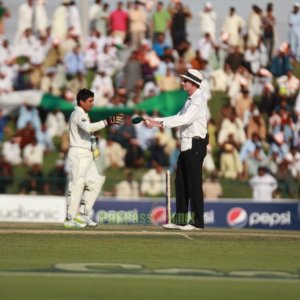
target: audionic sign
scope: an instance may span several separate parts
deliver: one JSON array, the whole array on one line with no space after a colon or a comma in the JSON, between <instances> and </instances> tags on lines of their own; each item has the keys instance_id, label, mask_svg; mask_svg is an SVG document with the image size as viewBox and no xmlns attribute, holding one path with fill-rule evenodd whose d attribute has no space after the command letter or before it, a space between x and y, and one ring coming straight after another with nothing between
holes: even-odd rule
<instances>
[{"instance_id":1,"label":"audionic sign","mask_svg":"<svg viewBox=\"0 0 300 300\"><path fill-rule=\"evenodd\" d=\"M20 222L59 223L64 221L66 212L66 205L65 201L63 197L47 196L39 196L31 195L33 196L9 195L0 195L0 221L5 222Z\"/></svg>"}]
</instances>

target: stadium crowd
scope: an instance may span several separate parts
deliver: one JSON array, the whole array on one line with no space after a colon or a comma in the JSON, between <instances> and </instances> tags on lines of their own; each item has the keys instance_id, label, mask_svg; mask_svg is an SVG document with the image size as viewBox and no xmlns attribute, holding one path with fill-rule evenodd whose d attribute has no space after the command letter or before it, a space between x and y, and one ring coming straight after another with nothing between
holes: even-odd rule
<instances>
[{"instance_id":1,"label":"stadium crowd","mask_svg":"<svg viewBox=\"0 0 300 300\"><path fill-rule=\"evenodd\" d=\"M175 91L181 88L178 74L183 74L189 67L201 70L206 78L202 85L209 102L217 95L226 95L227 103L222 107L220 120L210 114L208 130L210 138L204 169L208 179L203 190L208 198L219 198L223 193L217 178L248 180L256 175L260 167L265 166L278 183L278 197L293 197L290 184L300 179L300 107L299 84L300 38L300 4L295 1L288 18L288 29L286 41L276 48L276 21L272 2L265 9L253 4L248 20L244 20L233 7L229 7L220 29L216 28L217 16L212 3L208 2L196 12L192 12L183 0L170 1L169 6L159 1L120 1L112 8L109 2L98 0L89 7L89 30L87 38L82 31L82 21L75 1L62 0L50 21L45 0L28 0L19 6L18 12L10 12L2 2L0 8L0 99L13 92L27 90L38 90L58 96L73 104L78 89L89 86L95 93L95 107L131 107L163 92ZM1 194L5 192L14 179L14 166L25 165L26 177L19 187L19 193L43 193L64 194L68 171L66 155L68 147L67 117L60 111L44 111L25 102L18 110L6 115L0 110L0 168ZM118 168L124 169L124 181L117 184L109 194L126 197L152 196L163 194L165 189L163 172L166 168L174 172L179 148L177 132L164 129L148 129L143 124L132 125L129 114L120 128L113 127L100 137L101 169ZM190 20L197 17L201 20L199 29L201 36L196 47L192 47L187 28ZM5 22L13 13L17 13L18 27L12 42L5 35ZM43 163L46 154L58 150L59 156L50 174L43 174ZM150 167L139 183L134 182L131 169Z\"/></svg>"}]
</instances>

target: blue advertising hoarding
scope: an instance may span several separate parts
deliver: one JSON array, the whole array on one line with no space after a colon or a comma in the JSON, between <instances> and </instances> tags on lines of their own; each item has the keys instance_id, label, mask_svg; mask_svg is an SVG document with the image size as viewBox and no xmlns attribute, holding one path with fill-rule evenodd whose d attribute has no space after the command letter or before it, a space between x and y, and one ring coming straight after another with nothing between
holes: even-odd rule
<instances>
[{"instance_id":1,"label":"blue advertising hoarding","mask_svg":"<svg viewBox=\"0 0 300 300\"><path fill-rule=\"evenodd\" d=\"M221 227L244 228L270 229L300 230L300 215L299 202L295 201L286 201L270 203L258 203L247 201L219 201L217 202L209 202L205 203L205 209L204 218L206 227ZM97 201L94 206L94 219L101 224L122 224L145 225L160 225L165 223L166 219L166 207L164 201L154 201L150 199L142 199L138 201L121 200L109 199ZM171 207L172 213L175 212L175 203L172 202Z\"/></svg>"}]
</instances>

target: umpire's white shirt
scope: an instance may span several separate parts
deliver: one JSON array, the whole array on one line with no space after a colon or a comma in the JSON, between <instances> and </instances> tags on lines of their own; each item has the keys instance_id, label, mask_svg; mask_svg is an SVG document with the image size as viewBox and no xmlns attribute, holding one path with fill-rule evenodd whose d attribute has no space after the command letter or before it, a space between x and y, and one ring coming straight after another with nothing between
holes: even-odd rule
<instances>
[{"instance_id":1,"label":"umpire's white shirt","mask_svg":"<svg viewBox=\"0 0 300 300\"><path fill-rule=\"evenodd\" d=\"M183 107L176 115L168 117L162 118L156 118L155 120L162 122L163 127L171 128L176 127L180 127L181 151L185 151L192 148L192 138L198 136L205 139L207 133L208 111L207 102L207 98L204 91L198 88L188 99Z\"/></svg>"},{"instance_id":2,"label":"umpire's white shirt","mask_svg":"<svg viewBox=\"0 0 300 300\"><path fill-rule=\"evenodd\" d=\"M100 121L95 123L91 123L88 115L80 106L76 106L70 117L69 121L70 139L70 148L76 148L91 149L91 133L95 132L105 127L106 125L105 121Z\"/></svg>"}]
</instances>

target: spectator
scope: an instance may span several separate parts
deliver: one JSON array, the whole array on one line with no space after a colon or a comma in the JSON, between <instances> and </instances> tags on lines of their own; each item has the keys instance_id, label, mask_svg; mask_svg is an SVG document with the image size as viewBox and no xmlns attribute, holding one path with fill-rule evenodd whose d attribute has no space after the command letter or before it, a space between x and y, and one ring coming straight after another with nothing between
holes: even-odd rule
<instances>
[{"instance_id":1,"label":"spectator","mask_svg":"<svg viewBox=\"0 0 300 300\"><path fill-rule=\"evenodd\" d=\"M275 29L276 19L273 13L273 3L268 3L267 6L266 10L266 14L262 16L263 36L263 41L267 49L268 57L268 63L270 63L273 53L274 46L275 42Z\"/></svg>"},{"instance_id":2,"label":"spectator","mask_svg":"<svg viewBox=\"0 0 300 300\"><path fill-rule=\"evenodd\" d=\"M44 156L44 147L43 145L38 143L36 139L34 138L31 142L26 145L23 150L23 158L25 165L30 167L36 165L41 165L43 164Z\"/></svg>"},{"instance_id":3,"label":"spectator","mask_svg":"<svg viewBox=\"0 0 300 300\"><path fill-rule=\"evenodd\" d=\"M232 135L234 140L235 144L239 146L243 143L245 142L246 138L245 132L243 126L242 120L237 117L236 116L234 110L231 108L229 108L228 111L224 109L224 117L221 123L220 128L218 135L218 143L219 145L223 145L228 139L229 135Z\"/></svg>"},{"instance_id":4,"label":"spectator","mask_svg":"<svg viewBox=\"0 0 300 300\"><path fill-rule=\"evenodd\" d=\"M8 140L3 143L2 152L5 161L10 164L14 166L20 165L22 162L21 149L20 145L21 141L21 137L14 137L16 136L12 137Z\"/></svg>"},{"instance_id":5,"label":"spectator","mask_svg":"<svg viewBox=\"0 0 300 300\"><path fill-rule=\"evenodd\" d=\"M13 183L14 178L13 171L13 165L6 161L3 154L0 154L0 194L6 194L7 192L7 187Z\"/></svg>"},{"instance_id":6,"label":"spectator","mask_svg":"<svg viewBox=\"0 0 300 300\"><path fill-rule=\"evenodd\" d=\"M17 91L28 90L33 89L33 85L30 77L32 69L29 63L22 64L24 65L19 66L16 77L13 84L13 90Z\"/></svg>"},{"instance_id":7,"label":"spectator","mask_svg":"<svg viewBox=\"0 0 300 300\"><path fill-rule=\"evenodd\" d=\"M229 15L226 17L222 26L222 32L223 40L226 40L229 46L234 47L239 47L243 46L242 34L244 30L244 28L246 24L245 20L243 18L236 14L236 10L235 7L230 7L229 10Z\"/></svg>"},{"instance_id":8,"label":"spectator","mask_svg":"<svg viewBox=\"0 0 300 300\"><path fill-rule=\"evenodd\" d=\"M290 170L289 169L289 164L287 160L283 159L280 164L279 163L278 170L276 176L276 177L278 181L278 193L280 197L288 197L292 198L293 197L292 190L292 186L293 178Z\"/></svg>"},{"instance_id":9,"label":"spectator","mask_svg":"<svg viewBox=\"0 0 300 300\"><path fill-rule=\"evenodd\" d=\"M156 129L155 132L155 138L157 138L158 144L162 146L164 150L165 153L169 156L172 152L176 146L176 140L174 136L173 135L172 129L164 128L158 128L158 132Z\"/></svg>"},{"instance_id":10,"label":"spectator","mask_svg":"<svg viewBox=\"0 0 300 300\"><path fill-rule=\"evenodd\" d=\"M55 137L61 137L62 135L65 131L67 127L67 125L66 120L64 115L60 109L55 109L52 111L48 112L48 113L46 117L46 125L48 129L50 137L53 139Z\"/></svg>"},{"instance_id":11,"label":"spectator","mask_svg":"<svg viewBox=\"0 0 300 300\"><path fill-rule=\"evenodd\" d=\"M121 39L122 42L124 42L127 34L129 21L128 14L123 8L123 3L120 1L118 1L117 6L117 8L111 12L108 19L110 31L112 32L113 37L117 37Z\"/></svg>"},{"instance_id":12,"label":"spectator","mask_svg":"<svg viewBox=\"0 0 300 300\"><path fill-rule=\"evenodd\" d=\"M235 73L240 66L241 66L243 61L244 61L244 57L240 50L240 47L238 46L232 46L229 50L229 52L225 60L225 63L229 65L230 69Z\"/></svg>"},{"instance_id":13,"label":"spectator","mask_svg":"<svg viewBox=\"0 0 300 300\"><path fill-rule=\"evenodd\" d=\"M22 150L23 150L26 145L32 143L35 138L36 134L36 132L32 124L33 123L28 122L24 128L17 130L16 135L14 135L20 139L20 146Z\"/></svg>"},{"instance_id":14,"label":"spectator","mask_svg":"<svg viewBox=\"0 0 300 300\"><path fill-rule=\"evenodd\" d=\"M3 38L1 43L0 44L0 63L2 66L2 67L6 64L8 64L13 61L13 48L10 43L8 39L4 38ZM1 12L1 5L0 7L0 14Z\"/></svg>"},{"instance_id":15,"label":"spectator","mask_svg":"<svg viewBox=\"0 0 300 300\"><path fill-rule=\"evenodd\" d=\"M213 8L212 4L210 2L206 2L203 9L204 10L199 13L200 19L200 33L202 37L208 33L210 36L213 42L216 40L216 25L217 15Z\"/></svg>"},{"instance_id":16,"label":"spectator","mask_svg":"<svg viewBox=\"0 0 300 300\"><path fill-rule=\"evenodd\" d=\"M125 115L124 123L115 130L117 128L111 128L112 131L110 133L114 140L121 144L122 147L126 149L128 149L128 148L131 143L131 139L136 138L136 131L135 127L131 122L131 116L127 115Z\"/></svg>"},{"instance_id":17,"label":"spectator","mask_svg":"<svg viewBox=\"0 0 300 300\"><path fill-rule=\"evenodd\" d=\"M99 9L95 17L96 17L95 29L100 32L103 37L104 35L104 37L108 35L108 20L110 12L109 11L109 3L104 3L102 9Z\"/></svg>"},{"instance_id":18,"label":"spectator","mask_svg":"<svg viewBox=\"0 0 300 300\"><path fill-rule=\"evenodd\" d=\"M51 33L51 34L54 39L58 39L60 41L64 41L67 35L69 24L68 25L69 15L69 4L70 0L63 0L61 4L55 9L52 20Z\"/></svg>"},{"instance_id":19,"label":"spectator","mask_svg":"<svg viewBox=\"0 0 300 300\"><path fill-rule=\"evenodd\" d=\"M224 69L225 59L227 52L228 49L222 46L220 42L219 44L214 43L213 46L213 48L211 54L210 53L208 64L212 71L221 70L223 70Z\"/></svg>"},{"instance_id":20,"label":"spectator","mask_svg":"<svg viewBox=\"0 0 300 300\"><path fill-rule=\"evenodd\" d=\"M166 74L162 76L159 77L157 81L158 86L161 92L168 92L178 90L180 89L180 82L178 78L174 73L172 69L168 68L167 69Z\"/></svg>"},{"instance_id":21,"label":"spectator","mask_svg":"<svg viewBox=\"0 0 300 300\"><path fill-rule=\"evenodd\" d=\"M62 57L62 61L65 61L66 55L71 52L73 51L76 46L80 46L81 48L81 42L78 35L77 34L72 27L69 27L67 33L67 35L63 42L60 42L60 48Z\"/></svg>"},{"instance_id":22,"label":"spectator","mask_svg":"<svg viewBox=\"0 0 300 300\"><path fill-rule=\"evenodd\" d=\"M52 151L55 149L52 138L50 134L50 132L45 122L42 125L41 131L40 131L36 133L36 137L38 144L42 146L44 151L45 152L47 153Z\"/></svg>"},{"instance_id":23,"label":"spectator","mask_svg":"<svg viewBox=\"0 0 300 300\"><path fill-rule=\"evenodd\" d=\"M140 196L140 190L139 183L133 178L133 174L131 171L127 171L125 172L126 178L115 185L113 194L118 198L121 199L138 199Z\"/></svg>"},{"instance_id":24,"label":"spectator","mask_svg":"<svg viewBox=\"0 0 300 300\"><path fill-rule=\"evenodd\" d=\"M256 108L251 112L250 110L250 115L248 125L247 123L247 128L246 132L247 134L247 138L250 138L254 132L258 133L260 137L261 140L265 140L266 138L267 130L265 122L262 116L257 108Z\"/></svg>"},{"instance_id":25,"label":"spectator","mask_svg":"<svg viewBox=\"0 0 300 300\"><path fill-rule=\"evenodd\" d=\"M154 196L163 195L165 194L166 184L166 179L165 172L163 168L158 162L154 161L152 163L151 169L146 172L142 177L141 188L141 194L144 196Z\"/></svg>"},{"instance_id":26,"label":"spectator","mask_svg":"<svg viewBox=\"0 0 300 300\"><path fill-rule=\"evenodd\" d=\"M286 74L281 76L277 78L277 82L279 90L279 93L285 95L290 99L291 99L291 102L294 102L297 95L298 95L299 91L299 80L293 73L291 69L290 69L288 70L287 70Z\"/></svg>"},{"instance_id":27,"label":"spectator","mask_svg":"<svg viewBox=\"0 0 300 300\"><path fill-rule=\"evenodd\" d=\"M248 20L248 34L247 43L248 47L252 47L252 46L256 47L258 46L258 42L261 37L262 33L261 31L262 25L261 14L262 16L262 11L257 5L253 5L252 8L252 12Z\"/></svg>"},{"instance_id":28,"label":"spectator","mask_svg":"<svg viewBox=\"0 0 300 300\"><path fill-rule=\"evenodd\" d=\"M235 102L235 108L237 117L241 119L242 120L244 120L245 112L249 112L250 110L251 105L253 102L252 98L247 87L243 87L245 88L242 88L240 93L237 96L234 102Z\"/></svg>"},{"instance_id":29,"label":"spectator","mask_svg":"<svg viewBox=\"0 0 300 300\"><path fill-rule=\"evenodd\" d=\"M231 84L234 75L233 74L232 70L228 63L225 63L224 61L224 65L222 69L213 70L211 73L210 80L210 88L212 92L218 92L216 91L226 92L228 88L228 83L230 82Z\"/></svg>"},{"instance_id":30,"label":"spectator","mask_svg":"<svg viewBox=\"0 0 300 300\"><path fill-rule=\"evenodd\" d=\"M97 66L98 52L97 45L95 41L93 40L89 40L86 47L84 55L84 62L85 66L88 71L95 71L97 70Z\"/></svg>"},{"instance_id":31,"label":"spectator","mask_svg":"<svg viewBox=\"0 0 300 300\"><path fill-rule=\"evenodd\" d=\"M34 14L33 5L33 0L27 0L26 2L21 4L18 9L18 16L17 21L18 19L18 24L17 31L15 36L15 40L16 42L26 29L32 29L33 27L33 12Z\"/></svg>"},{"instance_id":32,"label":"spectator","mask_svg":"<svg viewBox=\"0 0 300 300\"><path fill-rule=\"evenodd\" d=\"M139 55L138 51L132 51L125 65L123 70L124 76L124 85L126 89L129 94L134 91L136 84L142 77L142 73L141 62L139 59Z\"/></svg>"},{"instance_id":33,"label":"spectator","mask_svg":"<svg viewBox=\"0 0 300 300\"><path fill-rule=\"evenodd\" d=\"M173 48L177 49L181 42L185 40L187 40L187 30L186 32L187 23L188 19L192 16L191 13L188 8L183 6L182 2L177 1L174 6L171 10L171 33Z\"/></svg>"},{"instance_id":34,"label":"spectator","mask_svg":"<svg viewBox=\"0 0 300 300\"><path fill-rule=\"evenodd\" d=\"M47 29L49 26L48 16L47 11L45 5L45 0L37 0L35 6L35 10L34 12L35 16L34 20L35 22L34 31L38 32L37 33L37 35L42 36L46 34Z\"/></svg>"},{"instance_id":35,"label":"spectator","mask_svg":"<svg viewBox=\"0 0 300 300\"><path fill-rule=\"evenodd\" d=\"M214 49L214 45L211 37L209 33L205 33L203 37L199 40L198 46L198 50L201 58L205 61L208 61Z\"/></svg>"},{"instance_id":36,"label":"spectator","mask_svg":"<svg viewBox=\"0 0 300 300\"><path fill-rule=\"evenodd\" d=\"M82 27L80 15L79 10L75 2L75 1L70 0L72 1L69 1L69 8L68 23L69 27L73 28L75 34L80 38L81 38L82 34Z\"/></svg>"},{"instance_id":37,"label":"spectator","mask_svg":"<svg viewBox=\"0 0 300 300\"><path fill-rule=\"evenodd\" d=\"M64 62L65 63L67 79L70 80L80 73L85 73L85 68L84 64L83 53L82 53L79 45L76 45L71 52L68 52L65 57Z\"/></svg>"},{"instance_id":38,"label":"spectator","mask_svg":"<svg viewBox=\"0 0 300 300\"><path fill-rule=\"evenodd\" d=\"M138 1L134 1L133 7L128 11L129 24L130 46L134 49L138 49L142 40L146 39L147 23L147 16L144 9L143 4L142 2Z\"/></svg>"},{"instance_id":39,"label":"spectator","mask_svg":"<svg viewBox=\"0 0 300 300\"><path fill-rule=\"evenodd\" d=\"M264 166L266 165L267 157L265 153L260 145L258 145L250 155L247 160L247 166L248 170L247 171L247 175L253 176L257 174L258 169L260 166Z\"/></svg>"},{"instance_id":40,"label":"spectator","mask_svg":"<svg viewBox=\"0 0 300 300\"><path fill-rule=\"evenodd\" d=\"M152 48L156 53L159 58L162 59L165 54L165 50L171 47L169 45L166 41L166 38L165 33L157 33L157 35L155 41L153 42L153 46Z\"/></svg>"},{"instance_id":41,"label":"spectator","mask_svg":"<svg viewBox=\"0 0 300 300\"><path fill-rule=\"evenodd\" d=\"M291 46L291 50L293 54L298 62L300 61L300 15L299 8L300 10L300 5L297 1L293 4L293 8L292 11L289 16L288 20L289 26L289 31L288 35L289 39L289 42Z\"/></svg>"},{"instance_id":42,"label":"spectator","mask_svg":"<svg viewBox=\"0 0 300 300\"><path fill-rule=\"evenodd\" d=\"M92 89L95 94L95 106L98 107L104 107L110 105L110 99L113 97L114 93L113 83L111 78L106 72L104 69L100 69L95 76L93 81L92 84Z\"/></svg>"},{"instance_id":43,"label":"spectator","mask_svg":"<svg viewBox=\"0 0 300 300\"><path fill-rule=\"evenodd\" d=\"M240 159L243 165L243 173L244 177L248 177L249 164L249 160L250 158L257 148L261 148L262 147L262 143L258 134L259 133L253 132L250 138L248 138L242 146L240 150Z\"/></svg>"},{"instance_id":44,"label":"spectator","mask_svg":"<svg viewBox=\"0 0 300 300\"><path fill-rule=\"evenodd\" d=\"M153 38L153 42L156 42L158 37L160 34L164 34L169 30L171 23L171 16L169 12L164 8L164 4L161 0L157 2L156 10L153 14L152 17L152 26Z\"/></svg>"},{"instance_id":45,"label":"spectator","mask_svg":"<svg viewBox=\"0 0 300 300\"><path fill-rule=\"evenodd\" d=\"M58 63L64 58L64 54L60 46L60 42L57 38L53 38L50 44L50 48L49 48L43 63L43 68L44 72L46 72L48 68L57 68Z\"/></svg>"},{"instance_id":46,"label":"spectator","mask_svg":"<svg viewBox=\"0 0 300 300\"><path fill-rule=\"evenodd\" d=\"M261 67L261 63L260 54L258 47L259 46L252 46L247 48L244 54L244 58L246 65L247 63L248 68L247 68L250 73L255 76L256 75L257 75Z\"/></svg>"},{"instance_id":47,"label":"spectator","mask_svg":"<svg viewBox=\"0 0 300 300\"><path fill-rule=\"evenodd\" d=\"M217 173L215 172L214 172L204 181L203 186L203 191L205 200L215 200L223 196L223 189L218 179Z\"/></svg>"},{"instance_id":48,"label":"spectator","mask_svg":"<svg viewBox=\"0 0 300 300\"><path fill-rule=\"evenodd\" d=\"M270 156L269 154L266 160L265 165L268 166L268 170L272 176L273 174L274 178L278 172L279 166L282 161L282 160L279 156L279 155L278 151L273 151Z\"/></svg>"},{"instance_id":49,"label":"spectator","mask_svg":"<svg viewBox=\"0 0 300 300\"><path fill-rule=\"evenodd\" d=\"M100 20L99 21L98 16L103 10L103 5L102 0L95 0L93 4L90 6L89 11L89 26L90 30L98 30L98 23Z\"/></svg>"},{"instance_id":50,"label":"spectator","mask_svg":"<svg viewBox=\"0 0 300 300\"><path fill-rule=\"evenodd\" d=\"M110 137L108 137L105 149L105 153L104 153L106 160L106 167L109 168L122 168L125 166L125 162L124 158L125 158L126 151L119 143L115 141Z\"/></svg>"},{"instance_id":51,"label":"spectator","mask_svg":"<svg viewBox=\"0 0 300 300\"><path fill-rule=\"evenodd\" d=\"M284 159L288 162L288 166L291 173L294 179L300 179L300 151L294 146L293 145L290 149L290 151L285 155Z\"/></svg>"},{"instance_id":52,"label":"spectator","mask_svg":"<svg viewBox=\"0 0 300 300\"><path fill-rule=\"evenodd\" d=\"M36 164L35 164L27 171L26 178L21 182L20 187L20 194L28 194L32 195L41 194L45 194L46 192L46 188L44 175L40 165Z\"/></svg>"},{"instance_id":53,"label":"spectator","mask_svg":"<svg viewBox=\"0 0 300 300\"><path fill-rule=\"evenodd\" d=\"M125 157L125 166L128 168L140 168L144 166L145 164L144 153L142 149L139 144L139 141L135 138L130 138L128 142L129 143L127 147L126 148L127 151Z\"/></svg>"},{"instance_id":54,"label":"spectator","mask_svg":"<svg viewBox=\"0 0 300 300\"><path fill-rule=\"evenodd\" d=\"M98 53L97 62L98 71L99 70L104 70L107 75L109 76L113 76L119 69L123 67L123 63L120 62L117 57L115 52L114 51L114 46L107 43L103 46L103 51Z\"/></svg>"},{"instance_id":55,"label":"spectator","mask_svg":"<svg viewBox=\"0 0 300 300\"><path fill-rule=\"evenodd\" d=\"M66 191L67 175L65 169L65 163L63 159L57 159L55 163L55 167L51 170L49 172L47 176L47 183L46 187L47 189L47 193L51 195L55 195L64 196Z\"/></svg>"},{"instance_id":56,"label":"spectator","mask_svg":"<svg viewBox=\"0 0 300 300\"><path fill-rule=\"evenodd\" d=\"M27 58L27 61L31 61L31 59L34 59L34 50L38 43L38 39L37 38L33 33L32 28L26 28L20 35L16 41L15 40L14 51L14 55L17 57L22 57Z\"/></svg>"},{"instance_id":57,"label":"spectator","mask_svg":"<svg viewBox=\"0 0 300 300\"><path fill-rule=\"evenodd\" d=\"M149 153L150 151L149 158L149 164L150 166L153 161L156 161L159 165L164 166L164 167L168 165L168 158L166 153L164 149L165 149L163 145L161 145L159 140L157 136L156 138L153 139L149 147Z\"/></svg>"},{"instance_id":58,"label":"spectator","mask_svg":"<svg viewBox=\"0 0 300 300\"><path fill-rule=\"evenodd\" d=\"M249 182L252 189L253 195L253 199L254 201L265 202L271 202L273 198L273 194L276 190L278 186L277 180L271 175L266 172L266 168L262 166L258 168L258 174L251 178Z\"/></svg>"},{"instance_id":59,"label":"spectator","mask_svg":"<svg viewBox=\"0 0 300 300\"><path fill-rule=\"evenodd\" d=\"M242 164L239 157L237 150L234 145L230 143L226 143L223 148L223 152L221 153L220 160L220 173L222 177L229 179L237 179L241 176L242 172Z\"/></svg>"},{"instance_id":60,"label":"spectator","mask_svg":"<svg viewBox=\"0 0 300 300\"><path fill-rule=\"evenodd\" d=\"M279 77L286 74L289 69L290 71L291 67L291 66L288 54L287 55L288 49L288 45L285 43L283 43L280 47L277 53L277 54L274 55L271 62L270 70L275 77Z\"/></svg>"},{"instance_id":61,"label":"spectator","mask_svg":"<svg viewBox=\"0 0 300 300\"><path fill-rule=\"evenodd\" d=\"M45 70L45 74L44 75L41 79L40 88L43 92L48 93L49 93L56 96L60 96L61 92L59 84L56 79L56 71L57 71L54 67L50 67Z\"/></svg>"},{"instance_id":62,"label":"spectator","mask_svg":"<svg viewBox=\"0 0 300 300\"><path fill-rule=\"evenodd\" d=\"M36 108L31 105L27 103L25 103L20 107L19 111L19 115L17 121L17 129L19 130L25 128L29 122L31 124L35 131L40 131L41 129L41 119L38 111L37 108Z\"/></svg>"},{"instance_id":63,"label":"spectator","mask_svg":"<svg viewBox=\"0 0 300 300\"><path fill-rule=\"evenodd\" d=\"M146 151L151 145L158 131L158 129L156 128L147 128L143 122L141 122L135 126L136 136L137 140L139 141L139 145L143 151Z\"/></svg>"}]
</instances>

